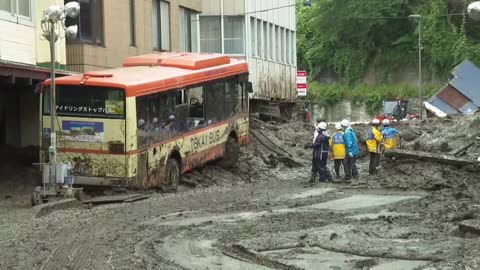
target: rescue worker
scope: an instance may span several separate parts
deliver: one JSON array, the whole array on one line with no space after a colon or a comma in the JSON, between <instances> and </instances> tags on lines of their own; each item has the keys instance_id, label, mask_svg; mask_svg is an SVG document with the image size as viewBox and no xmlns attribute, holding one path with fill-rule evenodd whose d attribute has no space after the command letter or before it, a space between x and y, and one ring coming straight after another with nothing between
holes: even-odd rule
<instances>
[{"instance_id":1,"label":"rescue worker","mask_svg":"<svg viewBox=\"0 0 480 270\"><path fill-rule=\"evenodd\" d=\"M314 181L318 174L316 162L314 156L312 156L312 164L311 177L311 181L315 182ZM318 125L322 122L320 118L317 118L315 123L314 126L315 131L314 131L312 143L314 143L318 135Z\"/></svg>"},{"instance_id":2,"label":"rescue worker","mask_svg":"<svg viewBox=\"0 0 480 270\"><path fill-rule=\"evenodd\" d=\"M358 157L359 153L356 135L348 120L345 119L340 123L344 130L344 139L346 154L344 165L345 167L345 176L344 180L350 180L352 177L356 180L359 176L358 170L356 164L356 160Z\"/></svg>"},{"instance_id":3,"label":"rescue worker","mask_svg":"<svg viewBox=\"0 0 480 270\"><path fill-rule=\"evenodd\" d=\"M376 174L380 159L380 155L382 151L382 135L378 129L380 124L380 119L373 119L371 124L372 126L368 131L366 135L366 140L367 148L370 154L369 173L371 175Z\"/></svg>"},{"instance_id":4,"label":"rescue worker","mask_svg":"<svg viewBox=\"0 0 480 270\"><path fill-rule=\"evenodd\" d=\"M336 123L335 128L336 130L332 137L330 137L329 144L332 153L332 157L334 161L334 168L337 180L338 179L340 178L340 167L341 167L345 168L344 162L346 150L345 152L344 136L343 129L341 123ZM347 173L345 169L345 171L345 176Z\"/></svg>"},{"instance_id":5,"label":"rescue worker","mask_svg":"<svg viewBox=\"0 0 480 270\"><path fill-rule=\"evenodd\" d=\"M321 122L318 126L318 135L315 140L315 141L312 145L314 158L317 168L319 175L319 182L333 181L332 176L327 166L328 156L330 151L329 144L329 137L326 132L327 128L327 123ZM315 181L311 181L312 184Z\"/></svg>"},{"instance_id":6,"label":"rescue worker","mask_svg":"<svg viewBox=\"0 0 480 270\"><path fill-rule=\"evenodd\" d=\"M396 129L395 129L390 126L390 122L388 119L384 119L382 123L384 127L381 132L384 140L383 145L384 143L384 148L385 150L396 149L397 147L397 136L402 134L401 133L401 132Z\"/></svg>"}]
</instances>

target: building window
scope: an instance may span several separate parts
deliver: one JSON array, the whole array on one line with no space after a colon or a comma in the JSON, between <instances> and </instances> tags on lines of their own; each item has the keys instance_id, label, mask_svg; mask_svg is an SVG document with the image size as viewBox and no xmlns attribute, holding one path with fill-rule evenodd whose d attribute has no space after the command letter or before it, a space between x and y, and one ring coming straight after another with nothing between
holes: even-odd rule
<instances>
[{"instance_id":1,"label":"building window","mask_svg":"<svg viewBox=\"0 0 480 270\"><path fill-rule=\"evenodd\" d=\"M152 13L152 36L153 46L154 50L163 51L170 51L170 7L169 2L157 0L153 0Z\"/></svg>"},{"instance_id":2,"label":"building window","mask_svg":"<svg viewBox=\"0 0 480 270\"><path fill-rule=\"evenodd\" d=\"M269 48L269 58L270 60L274 60L275 56L275 50L274 46L275 42L275 34L274 29L275 29L274 25L270 23L269 26L270 41Z\"/></svg>"},{"instance_id":3,"label":"building window","mask_svg":"<svg viewBox=\"0 0 480 270\"><path fill-rule=\"evenodd\" d=\"M240 16L224 16L224 42L225 54L245 54L244 29L244 17Z\"/></svg>"},{"instance_id":4,"label":"building window","mask_svg":"<svg viewBox=\"0 0 480 270\"><path fill-rule=\"evenodd\" d=\"M256 28L255 23L256 25L256 20L254 17L250 17L250 21L251 43L251 56L257 56L257 51L256 47L257 43L256 38Z\"/></svg>"},{"instance_id":5,"label":"building window","mask_svg":"<svg viewBox=\"0 0 480 270\"><path fill-rule=\"evenodd\" d=\"M268 42L269 37L267 29L267 22L263 22L263 30L262 28L263 34L263 54L264 58L268 58Z\"/></svg>"},{"instance_id":6,"label":"building window","mask_svg":"<svg viewBox=\"0 0 480 270\"><path fill-rule=\"evenodd\" d=\"M136 41L135 22L135 0L130 0L130 7L129 11L130 23L130 45L132 46L136 46Z\"/></svg>"},{"instance_id":7,"label":"building window","mask_svg":"<svg viewBox=\"0 0 480 270\"><path fill-rule=\"evenodd\" d=\"M297 40L295 36L295 32L291 31L291 41L292 49L291 53L292 57L292 65L297 65L297 53L295 52L296 44Z\"/></svg>"},{"instance_id":8,"label":"building window","mask_svg":"<svg viewBox=\"0 0 480 270\"><path fill-rule=\"evenodd\" d=\"M222 53L221 29L221 20L220 16L200 16L200 34L201 48L201 52L210 53Z\"/></svg>"},{"instance_id":9,"label":"building window","mask_svg":"<svg viewBox=\"0 0 480 270\"><path fill-rule=\"evenodd\" d=\"M274 59L278 62L282 61L281 60L281 46L280 48L281 40L279 30L279 28L276 24L275 27L275 43L276 59Z\"/></svg>"},{"instance_id":10,"label":"building window","mask_svg":"<svg viewBox=\"0 0 480 270\"><path fill-rule=\"evenodd\" d=\"M0 0L0 11L4 11L9 13L11 15L25 18L30 19L31 17L31 0ZM17 11L17 5L18 7L18 14Z\"/></svg>"},{"instance_id":11,"label":"building window","mask_svg":"<svg viewBox=\"0 0 480 270\"><path fill-rule=\"evenodd\" d=\"M75 2L79 2L80 6L80 13L78 17L74 19L67 17L66 22L66 27L73 25L78 25L79 29L79 32L77 36L77 40L84 42L92 43L97 44L103 44L103 0L80 0ZM65 1L65 4L69 2L73 2L75 1Z\"/></svg>"},{"instance_id":12,"label":"building window","mask_svg":"<svg viewBox=\"0 0 480 270\"><path fill-rule=\"evenodd\" d=\"M189 52L196 51L198 35L197 31L196 22L198 19L198 13L186 8L180 7L180 42L181 50L185 52Z\"/></svg>"},{"instance_id":13,"label":"building window","mask_svg":"<svg viewBox=\"0 0 480 270\"><path fill-rule=\"evenodd\" d=\"M291 64L291 31L287 29L286 30L286 62L287 64Z\"/></svg>"},{"instance_id":14,"label":"building window","mask_svg":"<svg viewBox=\"0 0 480 270\"><path fill-rule=\"evenodd\" d=\"M257 20L256 28L257 30L256 34L257 38L257 56L262 57L263 57L262 47L263 49L262 40L262 22L261 20Z\"/></svg>"},{"instance_id":15,"label":"building window","mask_svg":"<svg viewBox=\"0 0 480 270\"><path fill-rule=\"evenodd\" d=\"M286 42L285 41L285 30L284 28L280 28L280 32L281 38L280 42L281 52L281 62L284 63L286 62L285 47Z\"/></svg>"}]
</instances>

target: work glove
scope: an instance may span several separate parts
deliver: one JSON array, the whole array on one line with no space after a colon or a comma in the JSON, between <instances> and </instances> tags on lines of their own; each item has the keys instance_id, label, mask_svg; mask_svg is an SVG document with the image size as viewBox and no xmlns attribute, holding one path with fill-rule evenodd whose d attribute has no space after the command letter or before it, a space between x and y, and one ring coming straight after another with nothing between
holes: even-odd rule
<instances>
[{"instance_id":1,"label":"work glove","mask_svg":"<svg viewBox=\"0 0 480 270\"><path fill-rule=\"evenodd\" d=\"M348 153L349 156L352 157L354 156L352 152Z\"/></svg>"},{"instance_id":2,"label":"work glove","mask_svg":"<svg viewBox=\"0 0 480 270\"><path fill-rule=\"evenodd\" d=\"M304 149L308 149L311 148L311 144L305 144L304 147Z\"/></svg>"}]
</instances>

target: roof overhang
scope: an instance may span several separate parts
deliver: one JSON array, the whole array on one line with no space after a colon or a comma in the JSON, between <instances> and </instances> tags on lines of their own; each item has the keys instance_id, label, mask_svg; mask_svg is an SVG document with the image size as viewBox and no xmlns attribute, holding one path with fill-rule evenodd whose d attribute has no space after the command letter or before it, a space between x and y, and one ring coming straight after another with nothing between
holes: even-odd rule
<instances>
[{"instance_id":1,"label":"roof overhang","mask_svg":"<svg viewBox=\"0 0 480 270\"><path fill-rule=\"evenodd\" d=\"M36 66L32 65L24 64L15 62L0 60L0 76L9 76L25 78L29 78L37 80L44 80L49 78L51 73L50 74L50 69ZM62 70L56 70L56 76L65 76L77 74L73 72Z\"/></svg>"}]
</instances>

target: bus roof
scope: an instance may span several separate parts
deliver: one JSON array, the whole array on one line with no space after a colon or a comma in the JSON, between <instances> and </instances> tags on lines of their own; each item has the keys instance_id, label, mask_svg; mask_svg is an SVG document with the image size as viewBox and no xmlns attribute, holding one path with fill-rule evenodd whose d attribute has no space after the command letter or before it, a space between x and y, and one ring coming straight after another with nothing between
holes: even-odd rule
<instances>
[{"instance_id":1,"label":"bus roof","mask_svg":"<svg viewBox=\"0 0 480 270\"><path fill-rule=\"evenodd\" d=\"M113 87L125 89L126 96L141 96L157 92L180 88L205 82L246 73L248 72L248 67L246 61L218 54L170 53L159 53L132 57L125 59L122 68L99 71L87 72L82 74L57 78L56 85L79 85ZM44 85L49 85L51 80L47 80Z\"/></svg>"}]
</instances>

